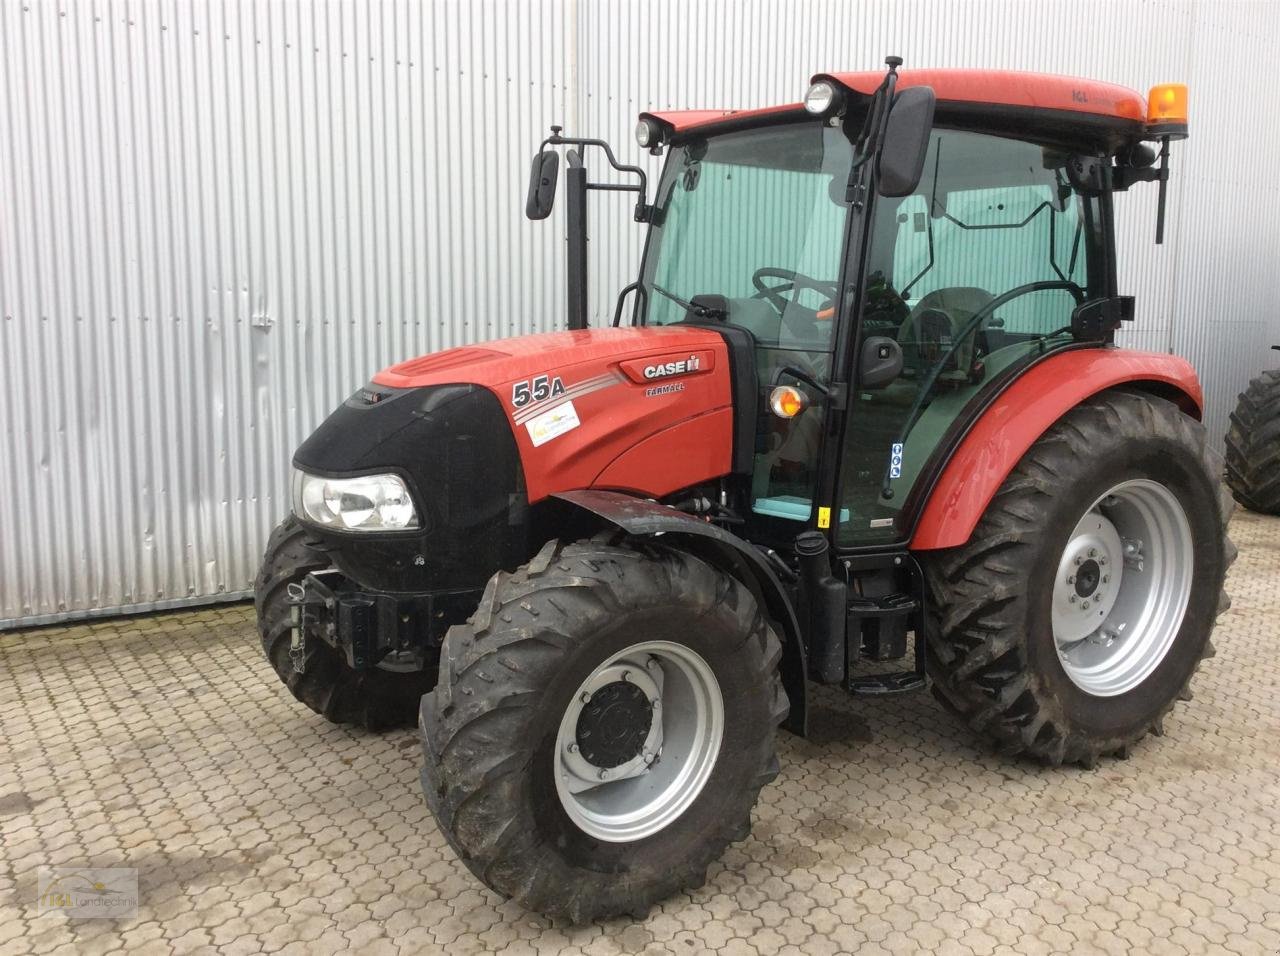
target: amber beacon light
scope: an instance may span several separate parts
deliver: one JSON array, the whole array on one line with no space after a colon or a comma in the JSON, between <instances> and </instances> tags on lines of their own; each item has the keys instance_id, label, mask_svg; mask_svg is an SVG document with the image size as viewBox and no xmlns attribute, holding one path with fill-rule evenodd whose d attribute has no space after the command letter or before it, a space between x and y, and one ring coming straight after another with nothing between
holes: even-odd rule
<instances>
[{"instance_id":1,"label":"amber beacon light","mask_svg":"<svg viewBox=\"0 0 1280 956\"><path fill-rule=\"evenodd\" d=\"M1151 88L1149 93L1146 123L1148 133L1154 136L1168 136L1173 139L1186 138L1188 130L1188 92L1185 84L1161 84Z\"/></svg>"}]
</instances>

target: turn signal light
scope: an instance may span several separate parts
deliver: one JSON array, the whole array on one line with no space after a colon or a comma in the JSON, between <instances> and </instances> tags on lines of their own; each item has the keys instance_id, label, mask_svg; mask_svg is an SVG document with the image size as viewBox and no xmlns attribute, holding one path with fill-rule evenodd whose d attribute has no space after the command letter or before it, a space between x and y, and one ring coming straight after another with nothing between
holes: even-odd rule
<instances>
[{"instance_id":1,"label":"turn signal light","mask_svg":"<svg viewBox=\"0 0 1280 956\"><path fill-rule=\"evenodd\" d=\"M774 414L783 419L792 419L810 405L807 395L799 389L793 386L776 386L770 396L770 407Z\"/></svg>"},{"instance_id":2,"label":"turn signal light","mask_svg":"<svg viewBox=\"0 0 1280 956\"><path fill-rule=\"evenodd\" d=\"M1186 84L1162 84L1151 88L1148 99L1147 120L1148 132L1160 135L1168 135L1175 139L1187 136L1188 120L1188 92Z\"/></svg>"}]
</instances>

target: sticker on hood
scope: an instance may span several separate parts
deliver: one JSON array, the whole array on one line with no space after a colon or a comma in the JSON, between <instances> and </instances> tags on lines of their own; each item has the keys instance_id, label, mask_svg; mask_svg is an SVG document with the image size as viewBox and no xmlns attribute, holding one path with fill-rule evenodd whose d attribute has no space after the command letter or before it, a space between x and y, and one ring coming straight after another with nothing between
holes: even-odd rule
<instances>
[{"instance_id":1,"label":"sticker on hood","mask_svg":"<svg viewBox=\"0 0 1280 956\"><path fill-rule=\"evenodd\" d=\"M525 424L531 441L534 447L538 447L555 438L576 428L581 424L572 401L571 399L529 419Z\"/></svg>"}]
</instances>

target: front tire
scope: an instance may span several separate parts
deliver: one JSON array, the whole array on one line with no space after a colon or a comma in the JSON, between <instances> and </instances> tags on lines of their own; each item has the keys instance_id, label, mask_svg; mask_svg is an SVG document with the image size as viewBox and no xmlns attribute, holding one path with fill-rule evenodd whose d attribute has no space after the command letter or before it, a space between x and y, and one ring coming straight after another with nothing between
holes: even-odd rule
<instances>
[{"instance_id":1,"label":"front tire","mask_svg":"<svg viewBox=\"0 0 1280 956\"><path fill-rule=\"evenodd\" d=\"M1235 499L1250 511L1270 515L1280 515L1280 370L1271 370L1254 379L1240 396L1237 407L1231 416L1231 425L1226 438L1226 479Z\"/></svg>"},{"instance_id":2,"label":"front tire","mask_svg":"<svg viewBox=\"0 0 1280 956\"><path fill-rule=\"evenodd\" d=\"M622 914L644 915L655 901L704 883L707 866L750 830L750 814L761 788L776 775L775 729L788 710L777 672L782 648L746 586L689 554L659 546L552 542L515 574L494 576L470 622L450 628L444 646L439 684L422 702L420 722L425 758L422 782L428 803L448 840L474 874L494 890L541 914L580 922Z\"/></svg>"},{"instance_id":3,"label":"front tire","mask_svg":"<svg viewBox=\"0 0 1280 956\"><path fill-rule=\"evenodd\" d=\"M1101 755L1123 756L1148 733L1163 733L1163 718L1179 698L1190 698L1189 682L1202 657L1213 655L1209 639L1216 617L1229 603L1221 586L1235 551L1225 534L1233 504L1218 478L1219 470L1202 425L1162 398L1112 390L1092 398L1063 416L1026 454L996 494L967 545L923 557L933 608L927 643L935 693L971 727L1005 753L1029 755L1055 765L1067 762L1092 766Z\"/></svg>"},{"instance_id":4,"label":"front tire","mask_svg":"<svg viewBox=\"0 0 1280 956\"><path fill-rule=\"evenodd\" d=\"M309 574L332 566L326 555L307 544L306 530L292 515L275 528L271 535L255 585L255 607L263 650L278 677L297 700L335 724L350 724L372 732L413 725L420 699L434 684L436 669L402 673L377 669L355 670L319 636L310 636L305 642L305 665L301 673L296 670L289 653L292 633L287 588L290 583L299 583Z\"/></svg>"}]
</instances>

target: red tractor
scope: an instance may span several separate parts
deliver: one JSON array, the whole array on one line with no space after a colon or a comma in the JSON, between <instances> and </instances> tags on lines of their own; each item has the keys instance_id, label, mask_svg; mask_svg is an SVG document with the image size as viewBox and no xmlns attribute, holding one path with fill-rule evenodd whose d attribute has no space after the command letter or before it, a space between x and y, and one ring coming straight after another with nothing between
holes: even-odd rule
<instances>
[{"instance_id":1,"label":"red tractor","mask_svg":"<svg viewBox=\"0 0 1280 956\"><path fill-rule=\"evenodd\" d=\"M565 145L570 330L449 349L385 369L343 403L295 453L294 514L273 533L256 589L261 635L271 664L296 698L330 719L373 729L419 721L426 758L421 784L442 831L477 878L533 910L578 921L646 910L655 900L699 884L727 843L746 837L759 790L777 774L776 726L804 735L810 685L835 684L854 696L902 693L930 686L946 708L1005 753L1088 767L1157 733L1209 648L1233 549L1224 535L1231 504L1200 420L1202 395L1193 369L1177 356L1116 349L1112 339L1134 304L1117 290L1113 195L1146 180L1167 183L1169 142L1186 135L1185 87L1156 87L1150 99L1105 83L1043 75L959 70L904 71L892 57L887 72L817 74L802 103L745 112L653 112L640 116L638 144L668 157L651 202L642 170L620 164L606 143L551 133L534 161L527 214L550 213ZM586 328L586 197L594 190L632 191L648 236L637 280L620 292L612 328ZM630 180L589 182L582 154L597 148Z\"/></svg>"}]
</instances>

